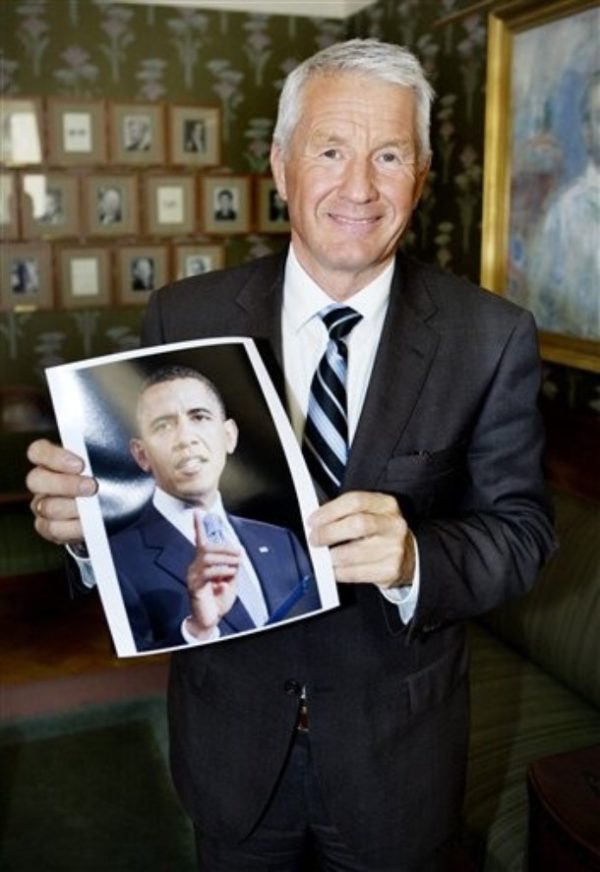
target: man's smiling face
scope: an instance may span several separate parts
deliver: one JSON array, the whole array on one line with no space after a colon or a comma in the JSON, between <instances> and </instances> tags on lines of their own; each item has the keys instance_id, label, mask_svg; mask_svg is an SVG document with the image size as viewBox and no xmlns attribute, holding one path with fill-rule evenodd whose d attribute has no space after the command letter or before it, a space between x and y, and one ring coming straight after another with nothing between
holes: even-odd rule
<instances>
[{"instance_id":1,"label":"man's smiling face","mask_svg":"<svg viewBox=\"0 0 600 872\"><path fill-rule=\"evenodd\" d=\"M304 89L300 119L284 152L276 144L272 151L273 170L280 194L288 201L294 249L301 263L314 280L330 294L341 299L357 291L378 275L393 256L419 198L428 169L428 162L418 166L418 147L415 122L415 97L411 89L355 73L318 75L309 80Z\"/></svg>"},{"instance_id":2,"label":"man's smiling face","mask_svg":"<svg viewBox=\"0 0 600 872\"><path fill-rule=\"evenodd\" d=\"M194 378L182 378L154 384L145 390L138 404L137 413L139 436L131 440L130 446L133 456L143 470L152 474L158 486L167 493L180 499L207 507L211 505L219 487L219 482L229 454L234 452L237 442L237 428L233 419L226 419L220 402L208 385Z\"/></svg>"}]
</instances>

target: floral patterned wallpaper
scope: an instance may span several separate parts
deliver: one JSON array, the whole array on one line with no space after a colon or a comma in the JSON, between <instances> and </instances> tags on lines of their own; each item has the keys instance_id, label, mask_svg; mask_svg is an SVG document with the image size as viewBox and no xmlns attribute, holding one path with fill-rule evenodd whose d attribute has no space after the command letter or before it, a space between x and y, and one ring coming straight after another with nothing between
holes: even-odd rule
<instances>
[{"instance_id":1,"label":"floral patterned wallpaper","mask_svg":"<svg viewBox=\"0 0 600 872\"><path fill-rule=\"evenodd\" d=\"M337 40L355 36L373 36L409 46L422 60L436 91L432 135L434 161L425 196L404 244L410 251L456 273L478 280L482 193L486 30L484 13L473 13L441 25L444 16L471 5L471 0L382 0L346 21L118 4L100 0L4 0L0 8L0 94L65 95L130 100L219 103L223 114L223 163L236 173L268 172L268 152L277 98L284 76L304 57ZM4 314L0 321L0 383L43 384L43 368L47 365L136 346L140 311L118 309L106 311ZM226 243L228 265L277 249L282 239L254 235ZM594 398L598 386L585 375L567 375L569 397ZM553 379L560 387L566 376L561 372Z\"/></svg>"}]
</instances>

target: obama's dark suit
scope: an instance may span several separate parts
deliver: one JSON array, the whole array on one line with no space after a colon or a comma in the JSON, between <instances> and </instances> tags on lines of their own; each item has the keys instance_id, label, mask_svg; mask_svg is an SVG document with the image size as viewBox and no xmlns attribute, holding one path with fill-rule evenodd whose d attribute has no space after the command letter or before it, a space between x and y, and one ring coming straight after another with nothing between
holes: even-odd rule
<instances>
[{"instance_id":1,"label":"obama's dark suit","mask_svg":"<svg viewBox=\"0 0 600 872\"><path fill-rule=\"evenodd\" d=\"M284 763L297 718L299 689L305 684L309 698L310 744L328 809L338 830L368 869L376 869L402 856L403 868L423 869L429 853L449 837L460 813L468 738L467 654L463 621L527 590L555 544L540 469L542 434L536 406L539 372L534 324L531 316L498 296L398 255L389 306L364 406L351 450L343 490L383 491L396 497L418 540L421 578L417 610L408 627L374 585L343 585L341 608L280 629L173 657L169 701L173 774L186 807L202 832L239 841L251 831L267 802ZM145 345L212 336L247 335L265 342L281 362L281 303L285 257L281 254L230 270L187 279L153 295L144 322Z\"/></svg>"},{"instance_id":2,"label":"obama's dark suit","mask_svg":"<svg viewBox=\"0 0 600 872\"><path fill-rule=\"evenodd\" d=\"M179 628L190 612L186 573L195 555L194 547L150 502L134 523L110 537L110 546L130 624L138 650L148 650L186 644ZM262 590L269 619L291 618L320 608L320 599L308 559L294 534L289 529L230 515L229 520L253 567ZM222 636L254 629L255 624L238 597L232 608L218 624Z\"/></svg>"}]
</instances>

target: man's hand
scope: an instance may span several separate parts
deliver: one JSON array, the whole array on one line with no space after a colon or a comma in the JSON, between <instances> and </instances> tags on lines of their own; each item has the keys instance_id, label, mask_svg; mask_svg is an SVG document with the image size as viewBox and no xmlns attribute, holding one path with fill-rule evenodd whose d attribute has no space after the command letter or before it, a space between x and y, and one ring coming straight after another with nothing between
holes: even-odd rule
<instances>
[{"instance_id":1,"label":"man's hand","mask_svg":"<svg viewBox=\"0 0 600 872\"><path fill-rule=\"evenodd\" d=\"M337 582L355 583L368 582L387 588L412 584L415 568L415 553L414 538L408 527L397 502L393 497L381 493L356 491L345 493L320 507L309 518L311 544L315 546L329 546Z\"/></svg>"},{"instance_id":2,"label":"man's hand","mask_svg":"<svg viewBox=\"0 0 600 872\"><path fill-rule=\"evenodd\" d=\"M214 544L207 541L200 513L194 512L194 521L196 540L196 555L187 572L187 582L192 615L187 621L186 628L191 634L200 640L211 639L220 620L233 607L237 594L236 577L241 557L240 550L226 543Z\"/></svg>"},{"instance_id":3,"label":"man's hand","mask_svg":"<svg viewBox=\"0 0 600 872\"><path fill-rule=\"evenodd\" d=\"M83 460L71 452L42 438L34 442L28 447L27 458L35 465L26 477L26 486L33 495L30 505L35 518L34 526L37 532L46 539L57 544L74 544L83 542L83 535L78 513L75 497L90 496L97 492L97 482L92 478L81 474L84 464Z\"/></svg>"}]
</instances>

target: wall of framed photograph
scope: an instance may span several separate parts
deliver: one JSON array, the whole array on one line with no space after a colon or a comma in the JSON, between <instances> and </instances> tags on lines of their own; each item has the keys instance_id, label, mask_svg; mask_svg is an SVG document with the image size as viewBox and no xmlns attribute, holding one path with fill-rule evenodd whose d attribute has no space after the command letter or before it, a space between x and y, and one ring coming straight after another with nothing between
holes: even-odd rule
<instances>
[{"instance_id":1,"label":"wall of framed photograph","mask_svg":"<svg viewBox=\"0 0 600 872\"><path fill-rule=\"evenodd\" d=\"M247 234L251 228L251 181L249 176L232 176L203 176L202 182L203 226L206 232L218 235Z\"/></svg>"},{"instance_id":2,"label":"wall of framed photograph","mask_svg":"<svg viewBox=\"0 0 600 872\"><path fill-rule=\"evenodd\" d=\"M25 311L33 309L51 309L53 305L53 287L50 246L46 243L16 243L5 245L0 265L0 311Z\"/></svg>"},{"instance_id":3,"label":"wall of framed photograph","mask_svg":"<svg viewBox=\"0 0 600 872\"><path fill-rule=\"evenodd\" d=\"M275 235L289 233L287 210L269 176L238 175L221 166L222 119L220 106L56 97L5 97L0 106L0 229L6 255L3 259L0 304L4 311L141 306L151 290L168 282L225 267L228 244L250 234Z\"/></svg>"},{"instance_id":4,"label":"wall of framed photograph","mask_svg":"<svg viewBox=\"0 0 600 872\"><path fill-rule=\"evenodd\" d=\"M62 307L67 309L106 306L111 302L111 276L110 253L107 247L62 247L59 252L59 296Z\"/></svg>"},{"instance_id":5,"label":"wall of framed photograph","mask_svg":"<svg viewBox=\"0 0 600 872\"><path fill-rule=\"evenodd\" d=\"M209 245L188 244L175 246L175 279L185 278L223 268L225 264L225 251L223 245Z\"/></svg>"},{"instance_id":6,"label":"wall of framed photograph","mask_svg":"<svg viewBox=\"0 0 600 872\"><path fill-rule=\"evenodd\" d=\"M153 165L162 166L165 161L165 142L164 107L160 104L120 103L112 103L109 108L110 146L111 162L117 164L130 164L136 166Z\"/></svg>"},{"instance_id":7,"label":"wall of framed photograph","mask_svg":"<svg viewBox=\"0 0 600 872\"><path fill-rule=\"evenodd\" d=\"M104 164L107 159L106 116L106 106L104 100L82 100L50 97L48 101L47 117L48 131L48 151L49 161L53 164L61 166Z\"/></svg>"},{"instance_id":8,"label":"wall of framed photograph","mask_svg":"<svg viewBox=\"0 0 600 872\"><path fill-rule=\"evenodd\" d=\"M53 239L76 236L80 227L79 183L77 177L57 172L25 172L21 174L20 197L20 209L23 232L23 236L28 239L42 238Z\"/></svg>"},{"instance_id":9,"label":"wall of framed photograph","mask_svg":"<svg viewBox=\"0 0 600 872\"><path fill-rule=\"evenodd\" d=\"M128 246L118 249L117 302L126 305L145 305L149 294L166 283L168 276L168 251L167 246L149 245L145 246Z\"/></svg>"}]
</instances>

